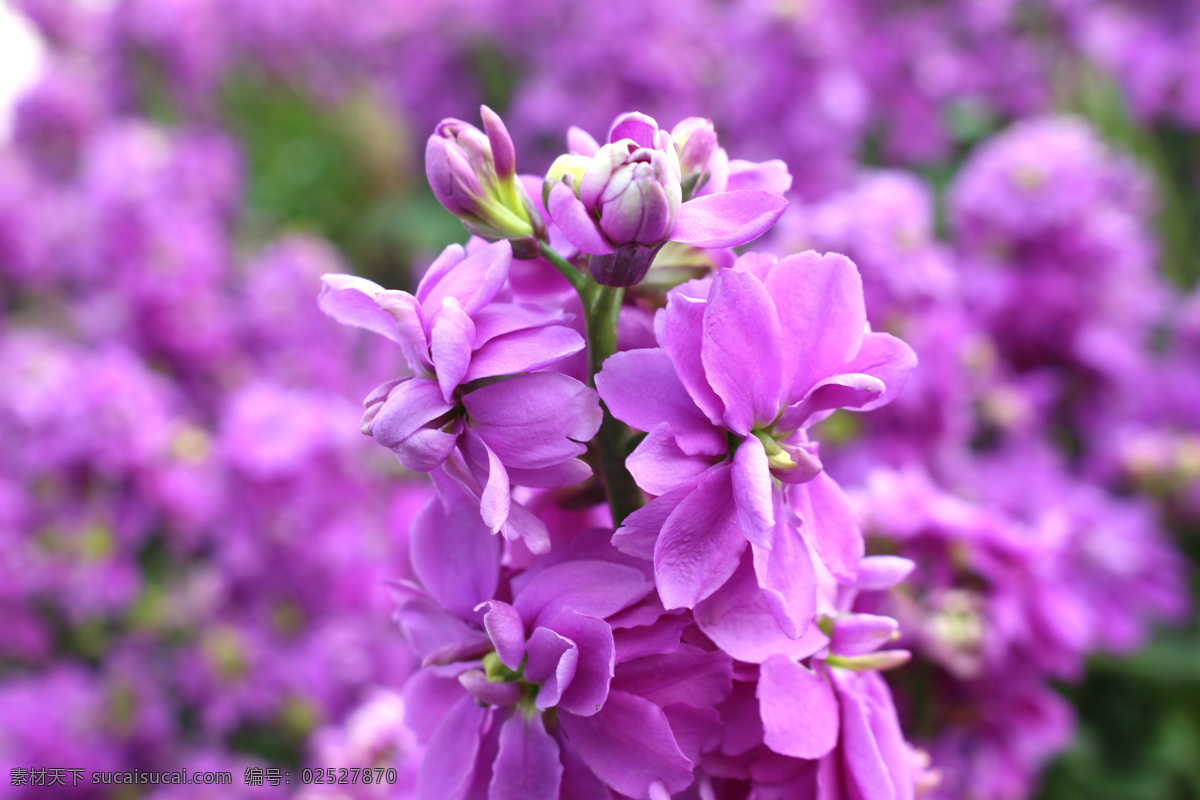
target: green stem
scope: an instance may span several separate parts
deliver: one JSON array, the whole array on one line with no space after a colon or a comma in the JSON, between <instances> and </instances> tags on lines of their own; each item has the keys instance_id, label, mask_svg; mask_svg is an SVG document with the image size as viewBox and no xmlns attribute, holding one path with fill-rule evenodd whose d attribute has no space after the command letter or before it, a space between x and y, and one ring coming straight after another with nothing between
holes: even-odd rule
<instances>
[{"instance_id":1,"label":"green stem","mask_svg":"<svg viewBox=\"0 0 1200 800\"><path fill-rule=\"evenodd\" d=\"M614 523L617 527L631 513L643 505L644 498L624 464L626 455L624 445L628 430L624 425L613 417L605 406L602 424L594 441ZM594 379L606 359L617 351L617 322L625 288L604 286L585 277L585 286L580 292L585 314L588 352L589 384L594 386Z\"/></svg>"},{"instance_id":2,"label":"green stem","mask_svg":"<svg viewBox=\"0 0 1200 800\"><path fill-rule=\"evenodd\" d=\"M590 281L587 276L580 272L577 268L551 248L544 242L540 242L540 249L542 256L554 266L572 286L582 298Z\"/></svg>"}]
</instances>

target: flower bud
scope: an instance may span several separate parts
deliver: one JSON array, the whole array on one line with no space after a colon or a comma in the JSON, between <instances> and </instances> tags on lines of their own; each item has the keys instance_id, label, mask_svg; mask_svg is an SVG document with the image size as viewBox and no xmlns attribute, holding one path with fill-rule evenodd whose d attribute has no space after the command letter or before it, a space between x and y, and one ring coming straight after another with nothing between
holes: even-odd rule
<instances>
[{"instance_id":1,"label":"flower bud","mask_svg":"<svg viewBox=\"0 0 1200 800\"><path fill-rule=\"evenodd\" d=\"M854 656L846 656L830 655L824 660L829 666L841 668L857 672L868 671L885 671L899 667L911 660L911 653L906 650L880 650L875 652Z\"/></svg>"},{"instance_id":2,"label":"flower bud","mask_svg":"<svg viewBox=\"0 0 1200 800\"><path fill-rule=\"evenodd\" d=\"M677 164L672 163L671 154L639 146L630 139L603 146L590 163L580 179L578 195L584 206L598 218L600 230L611 243L618 246L632 243L649 245L664 242L672 232L681 201Z\"/></svg>"},{"instance_id":3,"label":"flower bud","mask_svg":"<svg viewBox=\"0 0 1200 800\"><path fill-rule=\"evenodd\" d=\"M460 218L469 232L487 240L541 238L544 233L544 223L516 176L514 146L502 122L492 110L483 105L481 109L485 131L458 119L443 120L428 141L426 149L426 172L431 187L439 202L448 210Z\"/></svg>"},{"instance_id":4,"label":"flower bud","mask_svg":"<svg viewBox=\"0 0 1200 800\"><path fill-rule=\"evenodd\" d=\"M708 180L711 174L711 162L718 149L717 144L717 135L711 121L700 117L690 117L678 123L672 131L672 140L677 151L680 163L681 182L685 197L694 196Z\"/></svg>"}]
</instances>

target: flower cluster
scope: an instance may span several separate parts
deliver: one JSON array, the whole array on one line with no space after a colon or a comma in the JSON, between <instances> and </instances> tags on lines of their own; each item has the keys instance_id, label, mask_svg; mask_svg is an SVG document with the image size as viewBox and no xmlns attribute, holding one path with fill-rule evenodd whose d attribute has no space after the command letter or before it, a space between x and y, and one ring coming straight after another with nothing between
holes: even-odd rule
<instances>
[{"instance_id":1,"label":"flower cluster","mask_svg":"<svg viewBox=\"0 0 1200 800\"><path fill-rule=\"evenodd\" d=\"M654 318L652 339L622 350L618 334L622 317L645 318L634 293L668 241L711 250L744 243L764 232L783 210L788 179L781 165L729 161L708 120L686 119L669 134L643 113L619 116L603 147L577 128L544 181L545 207L517 188L535 181L516 177L505 126L484 107L486 134L454 119L440 123L426 150L428 175L440 200L473 232L496 240L446 248L411 295L347 275L327 275L319 304L329 315L400 343L412 374L383 384L366 398L362 428L413 471L430 473L436 492L417 515L409 538L414 579L395 582L396 620L421 664L404 686L406 718L424 749L415 794L424 800L466 798L554 798L580 795L660 798L691 790L727 798L744 793L909 797L929 776L904 738L881 670L903 664L909 653L881 648L897 635L898 623L888 616L853 613L854 597L889 589L912 568L904 558L869 558L847 497L825 472L809 428L838 409L871 410L898 395L917 359L901 339L869 329L858 268L844 256L808 252L779 259L749 252L713 274L670 288ZM522 292L508 277L519 255L554 266L579 295ZM590 387L563 371L586 343ZM582 310L586 341L568 323L573 308Z\"/></svg>"}]
</instances>

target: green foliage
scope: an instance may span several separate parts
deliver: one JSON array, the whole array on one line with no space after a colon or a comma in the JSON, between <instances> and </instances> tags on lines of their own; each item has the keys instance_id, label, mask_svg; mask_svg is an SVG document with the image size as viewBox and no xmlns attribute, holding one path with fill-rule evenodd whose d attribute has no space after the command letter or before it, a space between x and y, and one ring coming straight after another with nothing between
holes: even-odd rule
<instances>
[{"instance_id":1,"label":"green foliage","mask_svg":"<svg viewBox=\"0 0 1200 800\"><path fill-rule=\"evenodd\" d=\"M241 238L255 245L271 240L283 230L304 230L326 237L341 249L357 272L367 274L393 287L410 283L409 266L414 255L439 249L446 242L465 238L459 223L439 206L424 182L423 171L413 156L421 150L401 120L391 116L372 95L355 92L336 101L319 102L308 93L265 75L243 71L227 82L221 99L224 126L243 147L247 178L246 204Z\"/></svg>"}]
</instances>

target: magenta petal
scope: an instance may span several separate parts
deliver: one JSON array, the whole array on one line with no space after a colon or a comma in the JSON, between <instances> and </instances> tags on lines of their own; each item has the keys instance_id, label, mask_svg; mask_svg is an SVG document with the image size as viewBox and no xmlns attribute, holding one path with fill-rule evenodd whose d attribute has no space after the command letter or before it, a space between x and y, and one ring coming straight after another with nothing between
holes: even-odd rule
<instances>
[{"instance_id":1,"label":"magenta petal","mask_svg":"<svg viewBox=\"0 0 1200 800\"><path fill-rule=\"evenodd\" d=\"M582 252L593 255L602 255L614 252L614 248L603 235L583 204L571 188L561 183L556 183L551 189L549 196L548 211L552 219L570 242Z\"/></svg>"},{"instance_id":2,"label":"magenta petal","mask_svg":"<svg viewBox=\"0 0 1200 800\"><path fill-rule=\"evenodd\" d=\"M501 117L484 104L481 108L481 115L492 153L494 168L497 176L502 180L515 175L515 148Z\"/></svg>"},{"instance_id":3,"label":"magenta petal","mask_svg":"<svg viewBox=\"0 0 1200 800\"><path fill-rule=\"evenodd\" d=\"M812 251L782 259L770 271L765 281L779 311L784 348L783 361L789 378L784 387L785 402L790 405L801 399L816 382L833 375L850 371L845 366L859 350L867 326L861 279L855 265L844 256L836 254L819 255Z\"/></svg>"},{"instance_id":4,"label":"magenta petal","mask_svg":"<svg viewBox=\"0 0 1200 800\"><path fill-rule=\"evenodd\" d=\"M613 800L613 796L609 788L597 777L560 733L561 755L564 771L561 788L561 800Z\"/></svg>"},{"instance_id":5,"label":"magenta petal","mask_svg":"<svg viewBox=\"0 0 1200 800\"><path fill-rule=\"evenodd\" d=\"M487 611L484 617L484 626L494 646L498 657L502 664L512 670L519 669L525 656L526 648L526 635L524 623L519 613L510 605L501 601L494 600L487 603Z\"/></svg>"},{"instance_id":6,"label":"magenta petal","mask_svg":"<svg viewBox=\"0 0 1200 800\"><path fill-rule=\"evenodd\" d=\"M478 702L484 705L505 707L513 705L519 701L523 694L523 688L516 682L500 682L490 681L484 671L480 669L473 669L462 673L458 677L459 684L474 696Z\"/></svg>"},{"instance_id":7,"label":"magenta petal","mask_svg":"<svg viewBox=\"0 0 1200 800\"><path fill-rule=\"evenodd\" d=\"M554 488L577 484L592 476L592 469L586 462L575 459L546 467L529 469L514 467L507 468L511 481L516 485L539 488Z\"/></svg>"},{"instance_id":8,"label":"magenta petal","mask_svg":"<svg viewBox=\"0 0 1200 800\"><path fill-rule=\"evenodd\" d=\"M613 630L617 664L651 655L661 655L673 652L680 646L682 630L692 623L686 615L679 615L664 618L653 624Z\"/></svg>"},{"instance_id":9,"label":"magenta petal","mask_svg":"<svg viewBox=\"0 0 1200 800\"><path fill-rule=\"evenodd\" d=\"M778 159L757 163L737 159L730 161L726 187L728 191L759 190L782 196L792 187L792 177L785 162Z\"/></svg>"},{"instance_id":10,"label":"magenta petal","mask_svg":"<svg viewBox=\"0 0 1200 800\"><path fill-rule=\"evenodd\" d=\"M871 402L862 406L861 410L869 410L889 403L900 393L917 364L917 356L909 345L896 337L883 333L869 333L864 336L861 348L852 360L845 366L844 371L868 374L882 381L886 390Z\"/></svg>"},{"instance_id":11,"label":"magenta petal","mask_svg":"<svg viewBox=\"0 0 1200 800\"><path fill-rule=\"evenodd\" d=\"M706 472L716 459L712 457L689 456L680 449L673 434L669 423L663 422L653 429L626 460L626 467L640 488L653 495L663 495L682 485L691 485Z\"/></svg>"},{"instance_id":12,"label":"magenta petal","mask_svg":"<svg viewBox=\"0 0 1200 800\"><path fill-rule=\"evenodd\" d=\"M567 131L568 152L572 154L588 157L593 157L600 148L599 143L589 134L580 128L572 125Z\"/></svg>"},{"instance_id":13,"label":"magenta petal","mask_svg":"<svg viewBox=\"0 0 1200 800\"><path fill-rule=\"evenodd\" d=\"M475 772L482 730L488 711L478 705L470 693L464 693L463 698L453 706L443 719L429 744L421 763L417 784L417 797L421 800L464 800Z\"/></svg>"},{"instance_id":14,"label":"magenta petal","mask_svg":"<svg viewBox=\"0 0 1200 800\"><path fill-rule=\"evenodd\" d=\"M811 425L825 418L829 413L839 408L864 409L877 406L886 388L878 378L864 374L840 374L817 382L802 401L788 408L780 417L779 427L784 430L794 430Z\"/></svg>"},{"instance_id":15,"label":"magenta petal","mask_svg":"<svg viewBox=\"0 0 1200 800\"><path fill-rule=\"evenodd\" d=\"M724 404L710 385L702 359L702 344L704 336L704 319L707 303L689 297L681 291L687 284L669 293L667 306L662 315L661 341L672 361L680 381L697 406L714 426L723 426Z\"/></svg>"},{"instance_id":16,"label":"magenta petal","mask_svg":"<svg viewBox=\"0 0 1200 800\"><path fill-rule=\"evenodd\" d=\"M429 347L425 313L415 298L406 292L386 291L375 296L376 303L394 319L396 328L401 338L401 346L410 365L414 371L427 370L432 367L429 352Z\"/></svg>"},{"instance_id":17,"label":"magenta petal","mask_svg":"<svg viewBox=\"0 0 1200 800\"><path fill-rule=\"evenodd\" d=\"M729 449L725 432L714 427L685 389L667 352L661 349L640 349L615 353L607 359L595 381L598 392L613 416L638 430L650 431L663 422L669 423L675 438L684 452L690 454L722 455Z\"/></svg>"},{"instance_id":18,"label":"magenta petal","mask_svg":"<svg viewBox=\"0 0 1200 800\"><path fill-rule=\"evenodd\" d=\"M503 464L489 448L487 452L489 470L487 480L480 499L481 517L494 533L501 529L508 518L511 506L511 490L508 476Z\"/></svg>"},{"instance_id":19,"label":"magenta petal","mask_svg":"<svg viewBox=\"0 0 1200 800\"><path fill-rule=\"evenodd\" d=\"M489 340L522 330L563 324L566 320L566 313L560 309L549 309L538 306L495 302L483 308L471 316L476 330L476 334L473 346L477 353Z\"/></svg>"},{"instance_id":20,"label":"magenta petal","mask_svg":"<svg viewBox=\"0 0 1200 800\"><path fill-rule=\"evenodd\" d=\"M710 469L691 494L682 500L665 522L655 547L654 557L656 581L665 608L691 607L718 589L736 569L739 556L748 544L741 531L733 498L729 465L721 465Z\"/></svg>"},{"instance_id":21,"label":"magenta petal","mask_svg":"<svg viewBox=\"0 0 1200 800\"><path fill-rule=\"evenodd\" d=\"M738 447L734 455L732 467L732 485L739 519L743 532L751 542L761 546L769 546L767 533L775 524L774 504L770 468L763 443L756 436L748 436Z\"/></svg>"},{"instance_id":22,"label":"magenta petal","mask_svg":"<svg viewBox=\"0 0 1200 800\"><path fill-rule=\"evenodd\" d=\"M563 771L558 744L546 731L541 714L533 714L528 718L518 711L504 723L500 733L498 754L493 766L493 774L487 800L558 800Z\"/></svg>"},{"instance_id":23,"label":"magenta petal","mask_svg":"<svg viewBox=\"0 0 1200 800\"><path fill-rule=\"evenodd\" d=\"M771 424L782 408L781 397L783 364L780 326L774 303L762 282L748 272L722 269L714 279L704 316L701 358L709 383L724 403L723 421L726 427L741 436L748 436L753 428Z\"/></svg>"},{"instance_id":24,"label":"magenta petal","mask_svg":"<svg viewBox=\"0 0 1200 800\"><path fill-rule=\"evenodd\" d=\"M455 297L467 315L472 315L491 301L506 281L512 258L511 244L506 240L502 240L487 246L456 263L451 264L452 258L445 261L440 257L426 274L419 284L416 296L427 313L440 309L445 297ZM460 247L456 253L462 253L460 246L452 245L443 253L443 257L454 247Z\"/></svg>"},{"instance_id":25,"label":"magenta petal","mask_svg":"<svg viewBox=\"0 0 1200 800\"><path fill-rule=\"evenodd\" d=\"M913 800L915 792L911 774L912 764L911 750L904 737L897 715L893 698L886 682L879 673L862 673L859 678L863 695L870 709L870 724L880 753L886 765L896 790L896 800Z\"/></svg>"},{"instance_id":26,"label":"magenta petal","mask_svg":"<svg viewBox=\"0 0 1200 800\"><path fill-rule=\"evenodd\" d=\"M635 567L600 560L573 560L554 565L539 572L519 590L513 604L524 620L531 625L541 625L557 616L562 609L571 609L581 614L603 619L641 600L651 591L652 585L644 573Z\"/></svg>"},{"instance_id":27,"label":"magenta petal","mask_svg":"<svg viewBox=\"0 0 1200 800\"><path fill-rule=\"evenodd\" d=\"M404 701L404 722L417 736L419 742L424 744L428 743L447 714L464 696L464 689L456 678L440 676L430 669L422 669L412 674L404 685L403 691Z\"/></svg>"},{"instance_id":28,"label":"magenta petal","mask_svg":"<svg viewBox=\"0 0 1200 800\"><path fill-rule=\"evenodd\" d=\"M528 328L490 339L474 353L463 382L468 382L483 378L533 371L553 364L581 350L585 346L582 337L572 329L559 325L553 325L537 328Z\"/></svg>"},{"instance_id":29,"label":"magenta petal","mask_svg":"<svg viewBox=\"0 0 1200 800\"><path fill-rule=\"evenodd\" d=\"M673 704L685 704L704 707L718 705L732 692L732 659L721 651L709 652L688 644L681 644L676 651L665 655L654 655L623 663L620 675L613 681L613 689L637 694L664 708Z\"/></svg>"},{"instance_id":30,"label":"magenta petal","mask_svg":"<svg viewBox=\"0 0 1200 800\"><path fill-rule=\"evenodd\" d=\"M395 452L405 466L414 471L427 472L437 467L448 455L457 440L457 435L426 426L453 410L454 405L446 403L436 382L422 378L415 378L398 383L391 391L369 425L370 433L379 443ZM427 436L414 436L423 431Z\"/></svg>"},{"instance_id":31,"label":"magenta petal","mask_svg":"<svg viewBox=\"0 0 1200 800\"><path fill-rule=\"evenodd\" d=\"M681 204L671 240L698 247L709 248L734 247L756 239L772 227L787 207L787 200L765 191L742 190L702 196Z\"/></svg>"},{"instance_id":32,"label":"magenta petal","mask_svg":"<svg viewBox=\"0 0 1200 800\"><path fill-rule=\"evenodd\" d=\"M413 521L409 542L412 567L417 578L428 593L448 610L465 619L474 618L476 605L493 596L498 583L500 551L498 541L481 522L478 511L465 497L445 505L439 497L431 497Z\"/></svg>"},{"instance_id":33,"label":"magenta petal","mask_svg":"<svg viewBox=\"0 0 1200 800\"><path fill-rule=\"evenodd\" d=\"M839 732L839 707L834 691L827 679L812 672L783 655L774 655L761 664L757 694L764 731L764 742L774 752L797 758L816 759L828 754L837 743Z\"/></svg>"},{"instance_id":34,"label":"magenta petal","mask_svg":"<svg viewBox=\"0 0 1200 800\"><path fill-rule=\"evenodd\" d=\"M594 617L582 615L566 608L550 621L550 626L554 631L575 643L580 651L574 678L564 690L558 704L559 708L581 716L589 716L600 711L606 700L615 665L615 644L612 630L608 624Z\"/></svg>"},{"instance_id":35,"label":"magenta petal","mask_svg":"<svg viewBox=\"0 0 1200 800\"><path fill-rule=\"evenodd\" d=\"M520 468L533 469L554 465L582 454L587 448L581 443L590 440L599 429L602 413L595 391L569 376L550 372L522 374L481 387L463 396L462 402L468 413L469 428L477 432L504 463Z\"/></svg>"},{"instance_id":36,"label":"magenta petal","mask_svg":"<svg viewBox=\"0 0 1200 800\"><path fill-rule=\"evenodd\" d=\"M692 764L680 751L664 712L648 700L625 692L611 691L601 713L586 718L568 713L560 714L559 721L568 741L587 766L611 788L632 798L646 798L653 781L662 781L671 792L682 791L692 783Z\"/></svg>"},{"instance_id":37,"label":"magenta petal","mask_svg":"<svg viewBox=\"0 0 1200 800\"><path fill-rule=\"evenodd\" d=\"M802 521L802 535L811 543L823 562L835 576L852 583L865 550L864 540L854 510L845 494L834 480L823 472L806 484L790 486L787 490L791 507Z\"/></svg>"},{"instance_id":38,"label":"magenta petal","mask_svg":"<svg viewBox=\"0 0 1200 800\"><path fill-rule=\"evenodd\" d=\"M693 490L691 486L686 486L651 500L647 505L629 515L612 537L612 545L625 554L652 560L656 543L665 522L683 500L687 498Z\"/></svg>"},{"instance_id":39,"label":"magenta petal","mask_svg":"<svg viewBox=\"0 0 1200 800\"><path fill-rule=\"evenodd\" d=\"M752 663L760 663L773 654L783 654L794 660L807 658L828 645L828 640L816 625L810 625L801 638L793 639L785 635L767 604L758 582L750 555L746 553L728 582L708 599L697 604L694 613L698 626L719 647L737 660Z\"/></svg>"},{"instance_id":40,"label":"magenta petal","mask_svg":"<svg viewBox=\"0 0 1200 800\"><path fill-rule=\"evenodd\" d=\"M842 616L837 619L832 634L830 648L832 652L839 655L854 656L872 652L895 638L899 630L899 625L896 620L890 617L859 613Z\"/></svg>"},{"instance_id":41,"label":"magenta petal","mask_svg":"<svg viewBox=\"0 0 1200 800\"><path fill-rule=\"evenodd\" d=\"M915 563L909 559L898 556L879 555L864 557L859 566L855 586L859 591L877 591L890 589L907 579L915 567Z\"/></svg>"},{"instance_id":42,"label":"magenta petal","mask_svg":"<svg viewBox=\"0 0 1200 800\"><path fill-rule=\"evenodd\" d=\"M535 705L543 711L557 705L564 691L574 679L579 658L579 650L576 644L569 639L545 627L537 627L529 638L527 646L528 655L523 671L524 679L539 686Z\"/></svg>"},{"instance_id":43,"label":"magenta petal","mask_svg":"<svg viewBox=\"0 0 1200 800\"><path fill-rule=\"evenodd\" d=\"M806 632L816 612L817 604L817 578L808 549L801 535L786 520L781 508L779 518L770 532L770 549L752 545L754 568L766 603L780 628L791 638L798 638Z\"/></svg>"},{"instance_id":44,"label":"magenta petal","mask_svg":"<svg viewBox=\"0 0 1200 800\"><path fill-rule=\"evenodd\" d=\"M877 720L876 716L884 709L874 708L863 679L875 678L882 680L877 674L833 671L841 707L842 741L841 751L845 769L864 800L898 800L901 796L897 791L897 783L889 769L889 764L876 736L875 725L884 721L884 732L888 732L885 720ZM894 777L911 782L906 769Z\"/></svg>"},{"instance_id":45,"label":"magenta petal","mask_svg":"<svg viewBox=\"0 0 1200 800\"><path fill-rule=\"evenodd\" d=\"M399 602L394 618L402 634L412 650L422 661L443 662L445 654L479 653L486 652L487 639L478 628L470 625L461 618L452 614L431 598L423 594L415 593Z\"/></svg>"},{"instance_id":46,"label":"magenta petal","mask_svg":"<svg viewBox=\"0 0 1200 800\"><path fill-rule=\"evenodd\" d=\"M433 363L444 400L448 403L454 403L454 392L463 381L472 360L472 344L475 334L474 325L454 297L445 297L441 308L433 318L430 337L430 349Z\"/></svg>"},{"instance_id":47,"label":"magenta petal","mask_svg":"<svg viewBox=\"0 0 1200 800\"><path fill-rule=\"evenodd\" d=\"M614 122L609 134L609 142L614 143L626 138L631 139L641 148L655 148L655 136L659 130L657 122L651 117L640 112L628 112L618 117Z\"/></svg>"},{"instance_id":48,"label":"magenta petal","mask_svg":"<svg viewBox=\"0 0 1200 800\"><path fill-rule=\"evenodd\" d=\"M364 278L347 274L327 274L322 277L322 287L317 303L323 312L340 323L370 330L398 343L402 341L401 336L397 329L395 318L376 303L375 296L386 290L381 286Z\"/></svg>"}]
</instances>

